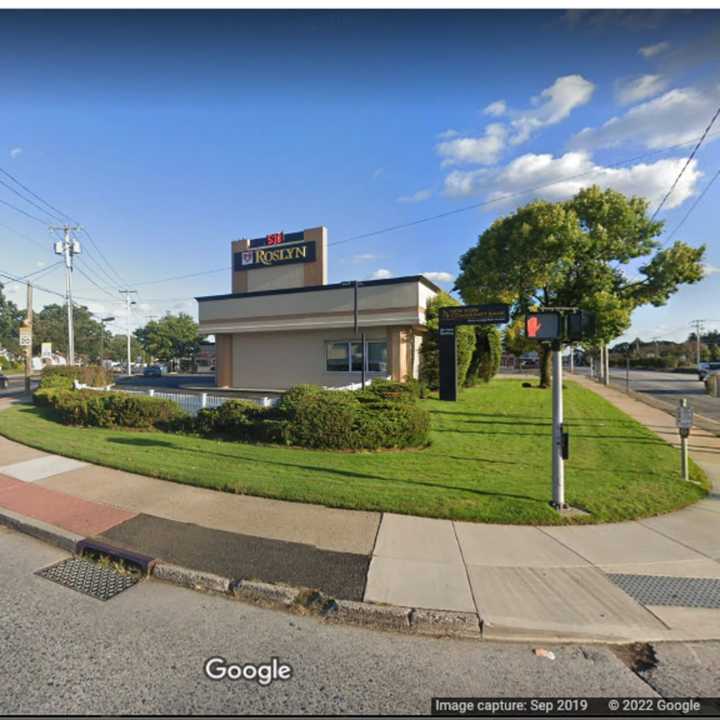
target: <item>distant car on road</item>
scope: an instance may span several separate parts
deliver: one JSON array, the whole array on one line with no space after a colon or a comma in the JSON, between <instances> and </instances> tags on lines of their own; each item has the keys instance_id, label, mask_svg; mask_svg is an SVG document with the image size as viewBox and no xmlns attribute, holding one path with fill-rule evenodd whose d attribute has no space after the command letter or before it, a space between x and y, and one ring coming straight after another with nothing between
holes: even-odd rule
<instances>
[{"instance_id":1,"label":"distant car on road","mask_svg":"<svg viewBox=\"0 0 720 720\"><path fill-rule=\"evenodd\" d=\"M709 373L720 370L720 362L708 362L706 363L700 363L698 367L698 378L700 381L704 381Z\"/></svg>"},{"instance_id":2,"label":"distant car on road","mask_svg":"<svg viewBox=\"0 0 720 720\"><path fill-rule=\"evenodd\" d=\"M163 368L159 365L149 365L144 368L143 373L143 377L161 377L163 374Z\"/></svg>"}]
</instances>

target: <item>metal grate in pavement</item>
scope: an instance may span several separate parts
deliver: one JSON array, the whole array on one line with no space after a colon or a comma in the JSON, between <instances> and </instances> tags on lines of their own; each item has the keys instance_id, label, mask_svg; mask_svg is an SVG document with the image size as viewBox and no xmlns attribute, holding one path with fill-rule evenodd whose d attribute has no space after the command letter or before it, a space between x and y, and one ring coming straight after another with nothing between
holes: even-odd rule
<instances>
[{"instance_id":1,"label":"metal grate in pavement","mask_svg":"<svg viewBox=\"0 0 720 720\"><path fill-rule=\"evenodd\" d=\"M720 579L710 578L695 578L623 574L608 574L609 579L639 603L643 605L672 606L703 608L720 608Z\"/></svg>"},{"instance_id":2,"label":"metal grate in pavement","mask_svg":"<svg viewBox=\"0 0 720 720\"><path fill-rule=\"evenodd\" d=\"M36 572L36 574L61 585L103 601L108 600L131 587L139 581L140 577L136 575L127 575L119 573L113 569L82 558L70 558Z\"/></svg>"}]
</instances>

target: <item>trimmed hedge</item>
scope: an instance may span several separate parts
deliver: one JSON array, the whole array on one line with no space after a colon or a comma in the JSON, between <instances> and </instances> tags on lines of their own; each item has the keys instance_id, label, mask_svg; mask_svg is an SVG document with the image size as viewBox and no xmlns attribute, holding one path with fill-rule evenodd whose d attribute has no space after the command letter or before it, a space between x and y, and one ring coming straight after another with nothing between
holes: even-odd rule
<instances>
[{"instance_id":1,"label":"trimmed hedge","mask_svg":"<svg viewBox=\"0 0 720 720\"><path fill-rule=\"evenodd\" d=\"M40 389L53 388L58 388L70 390L74 388L74 381L93 387L105 387L113 383L112 374L101 366L46 366L41 373Z\"/></svg>"},{"instance_id":2,"label":"trimmed hedge","mask_svg":"<svg viewBox=\"0 0 720 720\"><path fill-rule=\"evenodd\" d=\"M154 427L173 432L186 432L248 442L275 443L321 449L351 450L414 447L427 444L430 425L430 413L415 400L420 392L420 385L379 382L361 392L328 390L309 385L297 386L285 393L276 407L264 408L251 401L231 400L217 407L200 410L194 418L183 412L177 404L169 400L117 392L101 392L89 390L69 390L58 387L41 388L34 393L34 401L38 405L51 407L62 423L110 428L117 427L148 429Z\"/></svg>"},{"instance_id":3,"label":"trimmed hedge","mask_svg":"<svg viewBox=\"0 0 720 720\"><path fill-rule=\"evenodd\" d=\"M169 428L183 420L187 416L177 403L163 399L116 392L103 392L88 390L68 390L60 388L42 388L34 393L35 404L51 407L60 421L66 424L101 427L105 428L122 427L144 429L157 428Z\"/></svg>"}]
</instances>

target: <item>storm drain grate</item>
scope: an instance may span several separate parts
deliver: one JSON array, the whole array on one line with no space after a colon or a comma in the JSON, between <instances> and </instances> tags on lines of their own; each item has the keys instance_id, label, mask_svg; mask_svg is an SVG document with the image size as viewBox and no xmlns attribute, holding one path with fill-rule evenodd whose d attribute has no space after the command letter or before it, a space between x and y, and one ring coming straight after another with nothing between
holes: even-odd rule
<instances>
[{"instance_id":1,"label":"storm drain grate","mask_svg":"<svg viewBox=\"0 0 720 720\"><path fill-rule=\"evenodd\" d=\"M638 602L643 605L674 606L704 608L720 608L720 579L708 578L695 578L625 574L608 574L609 579Z\"/></svg>"},{"instance_id":2,"label":"storm drain grate","mask_svg":"<svg viewBox=\"0 0 720 720\"><path fill-rule=\"evenodd\" d=\"M119 573L111 568L102 566L94 562L81 558L70 558L36 572L36 574L64 586L103 601L108 600L136 584L141 578L137 575L127 575Z\"/></svg>"}]
</instances>

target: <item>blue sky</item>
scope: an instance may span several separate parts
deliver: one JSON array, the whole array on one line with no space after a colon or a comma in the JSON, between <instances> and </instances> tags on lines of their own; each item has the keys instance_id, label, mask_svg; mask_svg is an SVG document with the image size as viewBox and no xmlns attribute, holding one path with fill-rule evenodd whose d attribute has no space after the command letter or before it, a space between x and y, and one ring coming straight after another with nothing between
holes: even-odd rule
<instances>
[{"instance_id":1,"label":"blue sky","mask_svg":"<svg viewBox=\"0 0 720 720\"><path fill-rule=\"evenodd\" d=\"M330 281L425 273L449 290L460 256L495 218L538 196L559 200L593 182L649 197L656 206L720 103L720 13L711 11L285 12L3 12L0 27L0 60L3 66L0 165L40 196L85 225L113 269L100 273L101 255L85 236L78 267L95 279L103 291L75 272L74 291L94 311L124 318L117 291L122 285L140 290L132 325L169 310L196 313L195 296L229 291L229 271L158 283L157 279L228 267L230 240L326 224L330 233ZM628 336L684 338L692 318L720 328L720 243L716 234L720 181L709 190L674 238L708 245L706 280L683 289L664 307L637 310ZM54 263L47 226L53 220L0 185L0 198L38 217L33 220L0 203L1 270L23 275ZM720 119L660 215L671 233L720 167ZM338 242L361 234L490 201L482 207L361 240ZM38 284L62 292L64 275L59 267L38 278ZM22 287L9 285L7 294L23 303ZM56 299L38 291L36 307ZM509 198L539 185L543 190Z\"/></svg>"}]
</instances>

